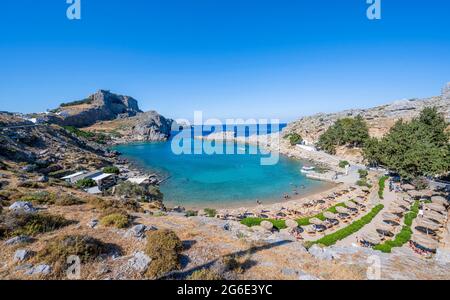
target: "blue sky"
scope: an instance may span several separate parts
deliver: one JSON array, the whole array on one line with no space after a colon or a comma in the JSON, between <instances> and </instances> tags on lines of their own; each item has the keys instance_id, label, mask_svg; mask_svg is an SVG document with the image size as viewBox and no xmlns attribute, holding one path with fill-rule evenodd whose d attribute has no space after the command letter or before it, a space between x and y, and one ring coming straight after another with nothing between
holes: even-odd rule
<instances>
[{"instance_id":1,"label":"blue sky","mask_svg":"<svg viewBox=\"0 0 450 300\"><path fill-rule=\"evenodd\" d=\"M0 22L0 110L31 112L57 107L59 103L83 98L101 88L136 97L144 110L154 109L169 117L192 119L194 110L203 110L206 117L280 118L285 121L317 112L330 112L353 107L369 107L398 99L437 95L445 82L450 81L450 0L382 0L382 21L369 21L366 17L366 0L271 0L136 0L130 1L108 0L82 0L82 21L69 21L66 17L66 0L2 0Z\"/></svg>"}]
</instances>

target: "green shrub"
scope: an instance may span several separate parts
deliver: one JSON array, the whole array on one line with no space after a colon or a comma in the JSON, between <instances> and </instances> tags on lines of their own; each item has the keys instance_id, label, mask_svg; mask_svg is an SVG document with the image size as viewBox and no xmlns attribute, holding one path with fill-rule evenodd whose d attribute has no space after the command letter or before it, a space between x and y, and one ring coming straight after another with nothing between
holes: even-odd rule
<instances>
[{"instance_id":1,"label":"green shrub","mask_svg":"<svg viewBox=\"0 0 450 300\"><path fill-rule=\"evenodd\" d=\"M84 178L86 179L82 179L78 181L77 180L76 186L79 188L88 188L95 187L97 185L95 181L94 180L89 178Z\"/></svg>"},{"instance_id":2,"label":"green shrub","mask_svg":"<svg viewBox=\"0 0 450 300\"><path fill-rule=\"evenodd\" d=\"M91 138L95 137L95 135L94 133L81 130L73 126L64 126L63 128L70 133L71 133L79 137L87 139L91 139Z\"/></svg>"},{"instance_id":3,"label":"green shrub","mask_svg":"<svg viewBox=\"0 0 450 300\"><path fill-rule=\"evenodd\" d=\"M344 160L345 161L340 161L339 163L339 167L341 168L345 168L345 167L350 165L350 164L349 162Z\"/></svg>"},{"instance_id":4,"label":"green shrub","mask_svg":"<svg viewBox=\"0 0 450 300\"><path fill-rule=\"evenodd\" d=\"M333 245L338 241L343 239L357 232L372 221L375 217L384 207L381 203L371 210L372 211L360 219L354 222L346 227L339 230L335 232L325 236L317 241L311 242L305 244L308 248L315 244L321 244L319 245L329 246Z\"/></svg>"},{"instance_id":5,"label":"green shrub","mask_svg":"<svg viewBox=\"0 0 450 300\"><path fill-rule=\"evenodd\" d=\"M217 211L216 209L206 208L205 207L204 212L205 212L207 216L212 218L216 216L217 215Z\"/></svg>"},{"instance_id":6,"label":"green shrub","mask_svg":"<svg viewBox=\"0 0 450 300\"><path fill-rule=\"evenodd\" d=\"M356 183L358 186L372 188L372 185L365 179L361 179L356 182Z\"/></svg>"},{"instance_id":7,"label":"green shrub","mask_svg":"<svg viewBox=\"0 0 450 300\"><path fill-rule=\"evenodd\" d=\"M296 133L292 133L287 135L283 138L289 139L290 145L293 146L300 144L303 142L303 138L298 134Z\"/></svg>"},{"instance_id":8,"label":"green shrub","mask_svg":"<svg viewBox=\"0 0 450 300\"><path fill-rule=\"evenodd\" d=\"M93 98L86 98L86 99L64 103L60 104L60 107L65 108L63 107L68 107L81 105L86 104L92 104L93 100Z\"/></svg>"},{"instance_id":9,"label":"green shrub","mask_svg":"<svg viewBox=\"0 0 450 300\"><path fill-rule=\"evenodd\" d=\"M107 227L113 226L120 229L128 227L130 223L130 219L128 215L125 213L113 213L105 216L100 219L100 224Z\"/></svg>"},{"instance_id":10,"label":"green shrub","mask_svg":"<svg viewBox=\"0 0 450 300\"><path fill-rule=\"evenodd\" d=\"M174 232L170 230L159 230L155 231L152 231L147 234L147 244L145 252L152 260L147 271L147 276L153 279L159 278L170 272L181 268L180 261L180 255L183 249L182 242Z\"/></svg>"},{"instance_id":11,"label":"green shrub","mask_svg":"<svg viewBox=\"0 0 450 300\"><path fill-rule=\"evenodd\" d=\"M110 174L116 174L116 175L120 174L120 169L118 167L114 166L108 166L103 169L103 173Z\"/></svg>"},{"instance_id":12,"label":"green shrub","mask_svg":"<svg viewBox=\"0 0 450 300\"><path fill-rule=\"evenodd\" d=\"M69 235L50 240L41 251L37 253L36 259L52 265L57 276L61 276L66 269L70 266L67 263L67 258L73 255L79 257L82 263L90 262L95 260L100 256L108 253L110 246L92 237L83 235Z\"/></svg>"},{"instance_id":13,"label":"green shrub","mask_svg":"<svg viewBox=\"0 0 450 300\"><path fill-rule=\"evenodd\" d=\"M386 181L390 178L388 176L384 176L379 179L379 189L378 194L380 199L384 199L384 195L385 185Z\"/></svg>"},{"instance_id":14,"label":"green shrub","mask_svg":"<svg viewBox=\"0 0 450 300\"><path fill-rule=\"evenodd\" d=\"M73 223L73 222L65 219L64 217L55 215L51 215L47 213L37 213L33 214L23 213L8 212L0 216L0 223L3 230L3 237L10 237L22 235L34 236L38 234L49 232L56 230L69 225Z\"/></svg>"},{"instance_id":15,"label":"green shrub","mask_svg":"<svg viewBox=\"0 0 450 300\"><path fill-rule=\"evenodd\" d=\"M186 217L191 217L198 216L198 211L197 211L190 210L186 211Z\"/></svg>"},{"instance_id":16,"label":"green shrub","mask_svg":"<svg viewBox=\"0 0 450 300\"><path fill-rule=\"evenodd\" d=\"M43 205L50 204L54 204L55 202L55 198L56 198L54 194L46 191L40 191L23 196L21 200L25 201L32 202L35 204Z\"/></svg>"},{"instance_id":17,"label":"green shrub","mask_svg":"<svg viewBox=\"0 0 450 300\"><path fill-rule=\"evenodd\" d=\"M54 204L58 206L71 206L84 204L86 202L81 199L73 195L65 193L59 195L58 196L55 200L55 202Z\"/></svg>"},{"instance_id":18,"label":"green shrub","mask_svg":"<svg viewBox=\"0 0 450 300\"><path fill-rule=\"evenodd\" d=\"M358 171L360 178L361 179L365 179L367 178L369 173L368 172L368 171L363 169L359 169Z\"/></svg>"},{"instance_id":19,"label":"green shrub","mask_svg":"<svg viewBox=\"0 0 450 300\"><path fill-rule=\"evenodd\" d=\"M209 281L222 280L222 277L216 272L212 270L208 269L203 269L195 271L192 274L187 277L187 280L205 280Z\"/></svg>"}]
</instances>

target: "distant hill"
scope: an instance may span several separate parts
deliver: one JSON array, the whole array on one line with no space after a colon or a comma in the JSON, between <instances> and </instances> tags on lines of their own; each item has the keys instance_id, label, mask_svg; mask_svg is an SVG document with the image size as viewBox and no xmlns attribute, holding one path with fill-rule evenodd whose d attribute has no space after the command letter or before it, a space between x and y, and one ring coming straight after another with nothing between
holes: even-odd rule
<instances>
[{"instance_id":1,"label":"distant hill","mask_svg":"<svg viewBox=\"0 0 450 300\"><path fill-rule=\"evenodd\" d=\"M339 119L349 117L354 117L361 115L368 123L370 135L374 137L381 137L388 132L391 127L400 119L409 120L418 116L425 107L437 107L439 111L445 115L448 120L450 120L450 82L443 89L441 95L423 99L413 99L396 101L390 104L367 109L353 109L340 112L327 114L321 113L315 115L302 118L289 124L284 131L287 133L298 133L306 140L311 143L315 143L324 132Z\"/></svg>"}]
</instances>

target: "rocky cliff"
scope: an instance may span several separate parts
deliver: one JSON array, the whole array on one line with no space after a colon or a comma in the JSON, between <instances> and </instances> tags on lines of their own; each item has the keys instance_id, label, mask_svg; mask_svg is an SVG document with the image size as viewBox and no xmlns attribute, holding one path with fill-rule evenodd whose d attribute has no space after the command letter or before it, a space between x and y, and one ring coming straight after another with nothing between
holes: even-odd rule
<instances>
[{"instance_id":1,"label":"rocky cliff","mask_svg":"<svg viewBox=\"0 0 450 300\"><path fill-rule=\"evenodd\" d=\"M53 111L55 113L50 115L50 120L58 125L67 126L83 127L92 125L99 121L110 120L135 116L137 114L142 112L139 108L137 100L128 96L118 95L105 90L101 90L83 100L62 104L59 108Z\"/></svg>"},{"instance_id":2,"label":"rocky cliff","mask_svg":"<svg viewBox=\"0 0 450 300\"><path fill-rule=\"evenodd\" d=\"M105 90L101 90L96 93L83 100L66 103L61 104L59 108L46 115L42 115L38 116L48 123L63 126L73 126L79 128L84 128L89 131L102 132L100 133L111 134L112 138L117 142L144 141L156 141L165 140L170 136L172 121L160 115L156 111L142 112L140 109L137 100L128 96L118 95Z\"/></svg>"},{"instance_id":3,"label":"rocky cliff","mask_svg":"<svg viewBox=\"0 0 450 300\"><path fill-rule=\"evenodd\" d=\"M367 122L369 126L370 135L376 137L381 137L388 132L391 127L400 119L409 120L418 116L425 107L437 107L439 111L445 115L448 120L450 120L450 82L443 89L441 95L424 99L413 99L396 101L390 104L368 109L356 109L348 110L336 113L326 114L322 113L302 118L297 121L290 123L285 130L286 134L295 132L299 134L306 140L311 143L315 143L324 132L339 119L349 117L354 117L361 115Z\"/></svg>"}]
</instances>

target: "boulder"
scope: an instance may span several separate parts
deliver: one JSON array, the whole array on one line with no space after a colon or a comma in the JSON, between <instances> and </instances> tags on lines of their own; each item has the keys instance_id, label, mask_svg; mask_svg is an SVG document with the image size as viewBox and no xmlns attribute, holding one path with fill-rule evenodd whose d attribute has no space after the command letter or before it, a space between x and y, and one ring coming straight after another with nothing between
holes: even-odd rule
<instances>
[{"instance_id":1,"label":"boulder","mask_svg":"<svg viewBox=\"0 0 450 300\"><path fill-rule=\"evenodd\" d=\"M332 251L328 251L326 248L322 248L316 245L313 245L308 251L311 255L320 260L326 260L330 261L334 259Z\"/></svg>"},{"instance_id":2,"label":"boulder","mask_svg":"<svg viewBox=\"0 0 450 300\"><path fill-rule=\"evenodd\" d=\"M145 234L147 231L156 230L157 230L157 228L152 226L148 226L141 224L134 226L127 231L125 235L127 237L132 237L140 239L145 238Z\"/></svg>"},{"instance_id":3,"label":"boulder","mask_svg":"<svg viewBox=\"0 0 450 300\"><path fill-rule=\"evenodd\" d=\"M98 220L94 219L92 220L91 221L87 223L87 226L90 228L94 228L98 226L99 222Z\"/></svg>"},{"instance_id":4,"label":"boulder","mask_svg":"<svg viewBox=\"0 0 450 300\"><path fill-rule=\"evenodd\" d=\"M17 245L27 243L29 243L33 241L33 239L28 236L22 235L21 236L17 236L7 240L4 244L7 245Z\"/></svg>"},{"instance_id":5,"label":"boulder","mask_svg":"<svg viewBox=\"0 0 450 300\"><path fill-rule=\"evenodd\" d=\"M9 207L9 210L16 212L34 213L37 210L33 207L32 203L23 201L20 201L16 202Z\"/></svg>"},{"instance_id":6,"label":"boulder","mask_svg":"<svg viewBox=\"0 0 450 300\"><path fill-rule=\"evenodd\" d=\"M262 227L266 230L271 231L272 231L273 227L274 227L272 223L268 221L262 221L260 225Z\"/></svg>"},{"instance_id":7,"label":"boulder","mask_svg":"<svg viewBox=\"0 0 450 300\"><path fill-rule=\"evenodd\" d=\"M20 249L16 251L14 255L14 262L21 262L28 259L29 258L33 255L33 252L29 250L25 249Z\"/></svg>"},{"instance_id":8,"label":"boulder","mask_svg":"<svg viewBox=\"0 0 450 300\"><path fill-rule=\"evenodd\" d=\"M38 265L30 269L25 272L26 275L48 275L50 274L52 270L51 266L44 264L40 264L42 265Z\"/></svg>"},{"instance_id":9,"label":"boulder","mask_svg":"<svg viewBox=\"0 0 450 300\"><path fill-rule=\"evenodd\" d=\"M151 258L147 256L144 252L136 252L132 258L128 260L128 265L133 269L139 272L145 272L150 264L151 262Z\"/></svg>"}]
</instances>

